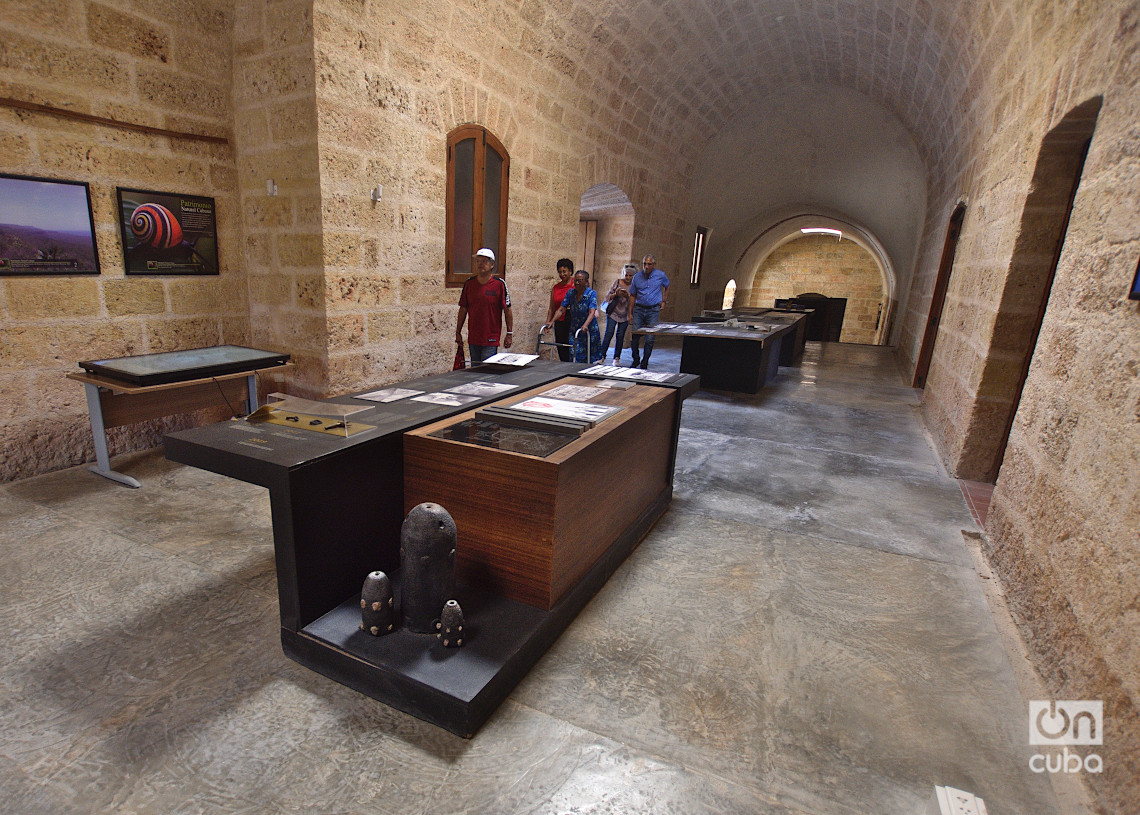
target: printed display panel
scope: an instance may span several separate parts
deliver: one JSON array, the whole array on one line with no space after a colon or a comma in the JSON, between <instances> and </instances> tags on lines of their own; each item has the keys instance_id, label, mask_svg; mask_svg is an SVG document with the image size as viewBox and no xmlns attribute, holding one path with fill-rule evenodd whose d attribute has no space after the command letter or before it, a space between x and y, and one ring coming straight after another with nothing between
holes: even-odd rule
<instances>
[{"instance_id":1,"label":"printed display panel","mask_svg":"<svg viewBox=\"0 0 1140 815\"><path fill-rule=\"evenodd\" d=\"M219 271L215 202L211 197L117 188L118 209L125 270L127 274L172 275L218 275Z\"/></svg>"},{"instance_id":2,"label":"printed display panel","mask_svg":"<svg viewBox=\"0 0 1140 815\"><path fill-rule=\"evenodd\" d=\"M0 174L0 275L74 275L99 274L100 270L88 184L83 182Z\"/></svg>"}]
</instances>

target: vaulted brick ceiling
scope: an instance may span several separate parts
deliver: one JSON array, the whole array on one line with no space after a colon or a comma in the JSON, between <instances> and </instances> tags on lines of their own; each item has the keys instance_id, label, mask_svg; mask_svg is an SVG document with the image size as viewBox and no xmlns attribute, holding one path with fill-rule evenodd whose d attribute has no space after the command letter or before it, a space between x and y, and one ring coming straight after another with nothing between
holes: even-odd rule
<instances>
[{"instance_id":1,"label":"vaulted brick ceiling","mask_svg":"<svg viewBox=\"0 0 1140 815\"><path fill-rule=\"evenodd\" d=\"M974 3L913 0L645 0L641 2L550 0L522 4L521 18L542 33L528 45L580 87L611 88L618 74L618 92L597 95L598 106L620 111L620 119L633 125L639 147L653 153L672 138L685 145L679 168L690 180L688 217L720 230L714 245L750 240L749 232L781 207L841 214L866 227L884 243L906 287L924 220L928 189L940 189L957 177L965 134L977 132L969 117L990 109L983 85L994 58L1014 34L1015 21L1013 5L996 0ZM717 258L723 267L736 257Z\"/></svg>"},{"instance_id":2,"label":"vaulted brick ceiling","mask_svg":"<svg viewBox=\"0 0 1140 815\"><path fill-rule=\"evenodd\" d=\"M664 128L694 125L709 136L790 83L831 85L859 91L895 115L913 138L936 176L938 164L956 154L964 123L983 88L980 68L989 65L988 54L1001 52L1015 28L1013 4L998 2L930 2L926 0L647 0L636 3L555 1L547 3L544 24L551 46L559 41L583 47L575 61L585 73L616 68L627 74L636 88L636 116L659 120Z\"/></svg>"}]
</instances>

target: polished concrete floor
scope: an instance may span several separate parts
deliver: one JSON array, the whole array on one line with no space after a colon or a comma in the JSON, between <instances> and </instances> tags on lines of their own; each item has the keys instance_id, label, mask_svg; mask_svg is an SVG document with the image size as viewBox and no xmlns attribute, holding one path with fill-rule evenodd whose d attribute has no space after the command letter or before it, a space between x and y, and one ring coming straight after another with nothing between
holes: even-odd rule
<instances>
[{"instance_id":1,"label":"polished concrete floor","mask_svg":"<svg viewBox=\"0 0 1140 815\"><path fill-rule=\"evenodd\" d=\"M865 346L811 346L802 369L783 369L774 384L755 397L701 391L684 406L673 507L474 739L468 741L406 716L292 663L280 651L268 498L265 490L167 462L158 451L117 458L116 467L143 482L132 491L77 468L0 486L0 812L41 813L703 813L919 815L936 784L954 785L983 797L994 815L1052 815L1059 807L1046 778L1028 771L1026 710L961 533L976 528L958 485L942 471L921 430L917 392L905 386L889 351ZM677 370L678 350L658 347L650 367Z\"/></svg>"}]
</instances>

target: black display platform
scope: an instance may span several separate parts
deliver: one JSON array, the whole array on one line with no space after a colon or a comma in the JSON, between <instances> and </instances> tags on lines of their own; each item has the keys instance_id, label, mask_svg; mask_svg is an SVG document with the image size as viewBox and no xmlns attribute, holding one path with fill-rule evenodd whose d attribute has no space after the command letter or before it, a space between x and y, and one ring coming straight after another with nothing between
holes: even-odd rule
<instances>
[{"instance_id":1,"label":"black display platform","mask_svg":"<svg viewBox=\"0 0 1140 815\"><path fill-rule=\"evenodd\" d=\"M699 374L703 388L755 394L778 373L782 333L763 339L739 339L727 337L686 336L683 341L680 368L682 372Z\"/></svg>"},{"instance_id":2,"label":"black display platform","mask_svg":"<svg viewBox=\"0 0 1140 815\"><path fill-rule=\"evenodd\" d=\"M670 324L634 331L640 335L658 335L679 336L683 339L680 372L699 376L701 387L752 394L756 393L777 374L785 336L792 343L798 325L803 318L781 315L767 322L762 317L742 318L740 326L711 322Z\"/></svg>"},{"instance_id":3,"label":"black display platform","mask_svg":"<svg viewBox=\"0 0 1140 815\"><path fill-rule=\"evenodd\" d=\"M468 639L462 648L446 648L432 635L415 634L402 628L377 638L359 629L361 617L358 593L299 632L281 629L284 653L302 664L357 691L466 738L471 738L639 543L671 502L671 486L623 533L590 570L549 612L465 585L457 586L457 599L463 609ZM399 607L398 579L393 579L397 601Z\"/></svg>"},{"instance_id":4,"label":"black display platform","mask_svg":"<svg viewBox=\"0 0 1140 815\"><path fill-rule=\"evenodd\" d=\"M421 635L394 633L378 639L359 631L359 595L365 575L379 568L392 575L399 568L399 534L404 515L403 433L509 396L514 397L580 370L584 365L539 360L524 368L505 372L476 367L389 386L436 392L479 379L519 385L508 394L490 395L459 407L407 400L376 404L352 418L373 428L346 438L281 426L228 421L171 434L164 438L167 458L269 488L283 649L290 658L343 684L462 736L471 736L603 584L668 506L672 485L616 539L586 575L549 611L484 596L467 586L459 599L477 636L456 653L433 644L416 654L411 646ZM698 377L682 375L669 384L645 383L677 391L670 445L671 462L675 460L682 401L698 389ZM326 401L366 404L351 395ZM489 660L476 672L471 660Z\"/></svg>"}]
</instances>

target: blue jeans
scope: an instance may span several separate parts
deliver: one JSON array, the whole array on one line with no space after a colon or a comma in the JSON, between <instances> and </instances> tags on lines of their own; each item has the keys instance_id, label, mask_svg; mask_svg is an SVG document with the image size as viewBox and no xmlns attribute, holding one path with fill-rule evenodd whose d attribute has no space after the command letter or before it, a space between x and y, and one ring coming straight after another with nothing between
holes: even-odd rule
<instances>
[{"instance_id":1,"label":"blue jeans","mask_svg":"<svg viewBox=\"0 0 1140 815\"><path fill-rule=\"evenodd\" d=\"M470 343L468 344L469 354L469 365L475 365L500 352L498 346L484 345L477 345Z\"/></svg>"},{"instance_id":2,"label":"blue jeans","mask_svg":"<svg viewBox=\"0 0 1140 815\"><path fill-rule=\"evenodd\" d=\"M660 305L647 306L635 305L630 318L631 328L635 331L639 328L647 328L656 326L659 322L660 310ZM639 342L642 336L634 333L631 340L630 345L634 365L637 365L641 359L639 352ZM654 334L645 335L644 354L643 360L647 363L651 355L655 340Z\"/></svg>"},{"instance_id":3,"label":"blue jeans","mask_svg":"<svg viewBox=\"0 0 1140 815\"><path fill-rule=\"evenodd\" d=\"M607 316L606 329L602 345L602 358L604 358L609 347L611 339L614 337L616 327L616 341L614 359L616 360L620 359L624 342L624 338L628 324L628 320L619 322Z\"/></svg>"}]
</instances>

